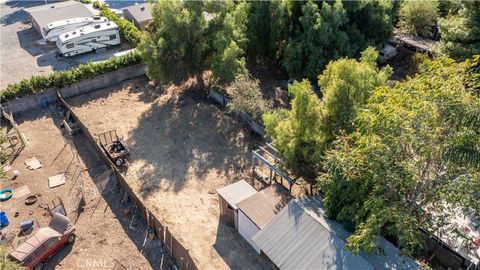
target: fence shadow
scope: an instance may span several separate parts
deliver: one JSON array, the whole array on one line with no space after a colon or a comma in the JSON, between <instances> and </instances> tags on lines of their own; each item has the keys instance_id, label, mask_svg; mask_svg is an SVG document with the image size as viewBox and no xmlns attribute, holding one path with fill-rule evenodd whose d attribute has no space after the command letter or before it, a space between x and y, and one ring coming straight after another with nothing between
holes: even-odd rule
<instances>
[{"instance_id":1,"label":"fence shadow","mask_svg":"<svg viewBox=\"0 0 480 270\"><path fill-rule=\"evenodd\" d=\"M85 164L92 166L99 162L88 160L93 157L105 163L106 167L111 169L116 179L120 189L127 194L132 203L132 215L139 215L137 226L142 229L130 231L131 221L123 216L123 206L117 202L121 200L122 192L112 192L114 193L101 192L103 197L117 217L125 232L132 240L142 252L151 265L153 269L170 269L173 265L174 261L169 258L165 258L165 254L164 250L161 246L166 248L169 253L181 270L191 269L195 270L197 269L187 250L169 233L168 228L162 226L158 219L146 208L142 202L129 186L123 175L105 154L92 136L90 132L76 115L65 100L58 94L61 104L68 110L79 125L84 134L75 136L79 138L83 137L85 140L73 140L80 157L84 160ZM157 240L152 240L149 247L144 246L142 241L137 241L146 236L146 232L154 233L157 236ZM103 190L110 188L114 185L113 181L109 181ZM89 173L94 174L90 170Z\"/></svg>"}]
</instances>

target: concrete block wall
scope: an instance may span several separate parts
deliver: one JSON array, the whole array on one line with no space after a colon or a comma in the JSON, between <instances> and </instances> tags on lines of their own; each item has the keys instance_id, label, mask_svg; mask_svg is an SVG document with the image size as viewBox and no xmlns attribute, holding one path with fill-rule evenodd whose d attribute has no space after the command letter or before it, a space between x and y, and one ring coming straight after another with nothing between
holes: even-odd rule
<instances>
[{"instance_id":1,"label":"concrete block wall","mask_svg":"<svg viewBox=\"0 0 480 270\"><path fill-rule=\"evenodd\" d=\"M75 83L66 87L49 89L43 92L35 94L18 99L6 102L2 104L6 111L16 114L30 110L40 108L45 99L48 100L49 104L58 100L56 93L57 90L64 98L73 97L106 87L113 85L120 82L140 76L145 75L145 66L142 64L138 64L98 76L94 78Z\"/></svg>"}]
</instances>

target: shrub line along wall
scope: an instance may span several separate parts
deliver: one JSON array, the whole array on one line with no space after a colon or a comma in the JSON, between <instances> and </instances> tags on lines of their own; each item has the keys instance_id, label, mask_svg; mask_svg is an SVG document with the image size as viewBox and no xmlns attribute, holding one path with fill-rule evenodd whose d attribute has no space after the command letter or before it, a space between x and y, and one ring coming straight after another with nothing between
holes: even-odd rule
<instances>
[{"instance_id":1,"label":"shrub line along wall","mask_svg":"<svg viewBox=\"0 0 480 270\"><path fill-rule=\"evenodd\" d=\"M131 188L125 178L101 148L88 129L79 118L64 99L60 93L56 91L57 98L70 113L70 114L75 120L78 125L95 150L105 163L114 173L119 182L120 185L123 189L134 202L136 206L146 221L148 226L154 229L155 235L159 237L161 244L165 246L169 252L170 256L174 258L180 270L197 270L197 268L187 249L174 237L168 229L168 227L163 226L157 217L147 208L145 206L140 199Z\"/></svg>"},{"instance_id":2,"label":"shrub line along wall","mask_svg":"<svg viewBox=\"0 0 480 270\"><path fill-rule=\"evenodd\" d=\"M57 100L59 98L56 94L57 91L65 97L71 97L83 94L124 81L136 77L141 76L145 74L145 67L142 63L137 65L131 66L113 71L93 78L84 80L61 88L52 88L45 91L6 102L1 104L3 108L10 113L18 113L42 107L42 103L51 103Z\"/></svg>"}]
</instances>

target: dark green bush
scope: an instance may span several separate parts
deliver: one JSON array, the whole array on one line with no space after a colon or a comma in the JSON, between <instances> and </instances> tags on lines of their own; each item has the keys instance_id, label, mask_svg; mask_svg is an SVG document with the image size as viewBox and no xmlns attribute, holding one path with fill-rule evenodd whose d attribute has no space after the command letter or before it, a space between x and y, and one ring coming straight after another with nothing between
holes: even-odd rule
<instances>
[{"instance_id":1,"label":"dark green bush","mask_svg":"<svg viewBox=\"0 0 480 270\"><path fill-rule=\"evenodd\" d=\"M141 31L135 27L133 23L121 17L117 14L111 10L105 5L101 5L97 2L95 2L93 7L98 6L96 8L100 9L101 15L105 17L109 20L115 22L118 26L120 31L120 35L128 42L134 47L135 47L139 44L141 35Z\"/></svg>"},{"instance_id":2,"label":"dark green bush","mask_svg":"<svg viewBox=\"0 0 480 270\"><path fill-rule=\"evenodd\" d=\"M118 58L114 57L104 62L98 63L90 63L82 64L72 69L64 71L57 71L52 74L44 76L43 75L33 76L29 79L24 79L17 83L8 85L7 88L0 92L0 101L4 102L18 98L41 92L48 89L62 87L87 79L93 78L100 75L117 70L118 69L140 63L141 59L139 53L133 52Z\"/></svg>"}]
</instances>

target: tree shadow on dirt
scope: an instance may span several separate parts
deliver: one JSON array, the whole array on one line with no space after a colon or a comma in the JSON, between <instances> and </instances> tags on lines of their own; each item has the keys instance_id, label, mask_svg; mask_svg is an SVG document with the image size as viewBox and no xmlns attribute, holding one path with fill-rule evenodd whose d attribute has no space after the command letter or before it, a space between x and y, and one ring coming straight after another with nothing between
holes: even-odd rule
<instances>
[{"instance_id":1,"label":"tree shadow on dirt","mask_svg":"<svg viewBox=\"0 0 480 270\"><path fill-rule=\"evenodd\" d=\"M242 173L249 169L250 161L250 152L255 143L248 129L243 128L243 123L227 115L194 91L187 91L179 97L183 102L176 102L177 97L173 97L166 101L153 104L150 110L144 113L139 120L136 128L128 134L127 144L132 149L131 153L129 173L135 173L140 185L140 192L142 196L147 197L161 190L178 192L182 190L188 181L205 181L212 177L226 176L229 182L240 181Z\"/></svg>"}]
</instances>

